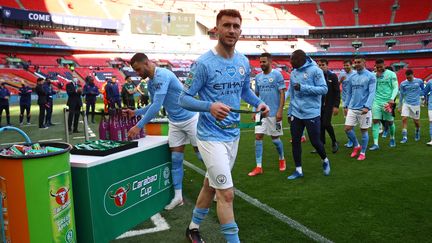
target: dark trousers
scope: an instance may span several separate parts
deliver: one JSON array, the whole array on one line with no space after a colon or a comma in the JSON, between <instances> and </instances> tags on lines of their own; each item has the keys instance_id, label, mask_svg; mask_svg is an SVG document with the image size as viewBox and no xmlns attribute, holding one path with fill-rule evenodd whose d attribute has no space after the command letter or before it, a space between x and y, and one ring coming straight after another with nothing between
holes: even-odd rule
<instances>
[{"instance_id":1,"label":"dark trousers","mask_svg":"<svg viewBox=\"0 0 432 243\"><path fill-rule=\"evenodd\" d=\"M124 107L126 107L130 109L135 109L135 101L133 97L132 98L126 97L123 99L123 103Z\"/></svg>"},{"instance_id":2,"label":"dark trousers","mask_svg":"<svg viewBox=\"0 0 432 243\"><path fill-rule=\"evenodd\" d=\"M44 126L45 115L47 108L45 104L43 105L39 105L39 126L40 128Z\"/></svg>"},{"instance_id":3,"label":"dark trousers","mask_svg":"<svg viewBox=\"0 0 432 243\"><path fill-rule=\"evenodd\" d=\"M320 139L323 144L325 144L326 136L325 131L327 131L332 141L332 144L335 144L337 142L333 126L332 126L331 122L333 114L333 106L329 106L331 107L324 107L321 111L321 126Z\"/></svg>"},{"instance_id":4,"label":"dark trousers","mask_svg":"<svg viewBox=\"0 0 432 243\"><path fill-rule=\"evenodd\" d=\"M138 103L139 107L143 107L148 105L149 103L149 96L142 95L139 97L139 101Z\"/></svg>"},{"instance_id":5,"label":"dark trousers","mask_svg":"<svg viewBox=\"0 0 432 243\"><path fill-rule=\"evenodd\" d=\"M31 105L29 104L20 104L20 113L19 122L22 123L23 121L24 116L24 112L26 112L27 122L28 123L30 122L30 118L31 116L30 111Z\"/></svg>"},{"instance_id":6,"label":"dark trousers","mask_svg":"<svg viewBox=\"0 0 432 243\"><path fill-rule=\"evenodd\" d=\"M53 109L53 103L54 102L50 101L46 104L48 104L48 108L47 106L46 111L45 124L48 125L52 124L51 120Z\"/></svg>"},{"instance_id":7,"label":"dark trousers","mask_svg":"<svg viewBox=\"0 0 432 243\"><path fill-rule=\"evenodd\" d=\"M89 116L89 112L91 108L92 115L91 113L91 121L94 121L95 104L95 102L87 102L86 105L86 115L88 120Z\"/></svg>"},{"instance_id":8,"label":"dark trousers","mask_svg":"<svg viewBox=\"0 0 432 243\"><path fill-rule=\"evenodd\" d=\"M77 131L78 130L78 126L79 118L80 114L81 106L77 105L75 106L71 106L69 107L68 122L68 128L70 132L72 130L71 128L73 127L73 131Z\"/></svg>"},{"instance_id":9,"label":"dark trousers","mask_svg":"<svg viewBox=\"0 0 432 243\"><path fill-rule=\"evenodd\" d=\"M122 108L121 104L121 100L119 99L120 100L116 100L109 103L109 108L111 109L115 109L117 105L117 109L121 109Z\"/></svg>"},{"instance_id":10,"label":"dark trousers","mask_svg":"<svg viewBox=\"0 0 432 243\"><path fill-rule=\"evenodd\" d=\"M301 144L301 138L303 134L304 128L306 127L312 146L316 149L317 153L320 155L321 159L325 159L327 156L323 144L320 139L320 116L310 119L299 119L295 117L291 122L290 128L292 139L292 151L296 167L300 167L302 163L301 162L301 155L302 151Z\"/></svg>"},{"instance_id":11,"label":"dark trousers","mask_svg":"<svg viewBox=\"0 0 432 243\"><path fill-rule=\"evenodd\" d=\"M1 124L3 110L5 110L6 114L6 118L8 126L10 123L10 117L9 104L4 104L6 105L0 105L0 126Z\"/></svg>"}]
</instances>

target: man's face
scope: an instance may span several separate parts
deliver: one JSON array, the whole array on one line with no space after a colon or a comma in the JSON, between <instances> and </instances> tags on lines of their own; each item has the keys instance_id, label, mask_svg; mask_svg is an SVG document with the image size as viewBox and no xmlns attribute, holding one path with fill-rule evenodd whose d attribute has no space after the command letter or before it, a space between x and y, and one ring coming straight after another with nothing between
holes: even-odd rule
<instances>
[{"instance_id":1,"label":"man's face","mask_svg":"<svg viewBox=\"0 0 432 243\"><path fill-rule=\"evenodd\" d=\"M352 65L348 62L346 63L344 63L343 67L347 74L348 73L351 71Z\"/></svg>"},{"instance_id":2,"label":"man's face","mask_svg":"<svg viewBox=\"0 0 432 243\"><path fill-rule=\"evenodd\" d=\"M268 71L270 67L271 63L271 59L270 61L267 57L260 57L260 66L263 71Z\"/></svg>"},{"instance_id":3,"label":"man's face","mask_svg":"<svg viewBox=\"0 0 432 243\"><path fill-rule=\"evenodd\" d=\"M127 79L126 78L127 83L131 83L132 81L130 77Z\"/></svg>"},{"instance_id":4,"label":"man's face","mask_svg":"<svg viewBox=\"0 0 432 243\"><path fill-rule=\"evenodd\" d=\"M328 66L327 63L323 62L318 62L318 66L325 72L328 70Z\"/></svg>"},{"instance_id":5,"label":"man's face","mask_svg":"<svg viewBox=\"0 0 432 243\"><path fill-rule=\"evenodd\" d=\"M365 60L361 58L357 59L355 59L354 62L354 66L357 71L363 70L365 66Z\"/></svg>"},{"instance_id":6,"label":"man's face","mask_svg":"<svg viewBox=\"0 0 432 243\"><path fill-rule=\"evenodd\" d=\"M241 23L240 18L236 17L226 16L226 15L221 18L217 24L216 28L216 32L218 36L218 40L223 46L228 47L234 47L240 36L242 31L241 28Z\"/></svg>"},{"instance_id":7,"label":"man's face","mask_svg":"<svg viewBox=\"0 0 432 243\"><path fill-rule=\"evenodd\" d=\"M380 64L377 64L375 65L377 73L382 73L386 70L385 69L384 63Z\"/></svg>"},{"instance_id":8,"label":"man's face","mask_svg":"<svg viewBox=\"0 0 432 243\"><path fill-rule=\"evenodd\" d=\"M413 81L414 76L411 74L410 75L406 75L407 80L409 81Z\"/></svg>"},{"instance_id":9,"label":"man's face","mask_svg":"<svg viewBox=\"0 0 432 243\"><path fill-rule=\"evenodd\" d=\"M142 61L138 62L135 62L132 66L133 70L143 79L147 79L145 78L149 77L149 71L148 73L147 62L149 61Z\"/></svg>"},{"instance_id":10,"label":"man's face","mask_svg":"<svg viewBox=\"0 0 432 243\"><path fill-rule=\"evenodd\" d=\"M293 68L299 68L303 65L302 62L301 57L297 55L292 55L290 59L291 64Z\"/></svg>"}]
</instances>

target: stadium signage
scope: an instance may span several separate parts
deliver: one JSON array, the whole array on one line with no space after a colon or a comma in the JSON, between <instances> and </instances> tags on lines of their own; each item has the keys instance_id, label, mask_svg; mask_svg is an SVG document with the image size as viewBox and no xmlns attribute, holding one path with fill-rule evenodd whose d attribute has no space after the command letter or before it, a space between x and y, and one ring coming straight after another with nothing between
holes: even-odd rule
<instances>
[{"instance_id":1,"label":"stadium signage","mask_svg":"<svg viewBox=\"0 0 432 243\"><path fill-rule=\"evenodd\" d=\"M172 188L172 183L170 179L170 175L171 171L169 166L170 162L166 163L148 170L131 176L110 185L107 189L104 196L104 205L105 211L108 215L113 216L117 215L168 189Z\"/></svg>"},{"instance_id":2,"label":"stadium signage","mask_svg":"<svg viewBox=\"0 0 432 243\"><path fill-rule=\"evenodd\" d=\"M52 23L56 24L74 26L87 27L109 29L120 29L120 22L115 20L94 18L77 16L70 16L58 14L49 13L34 11L30 11L24 10L5 7L1 7L1 18L3 19L18 20L34 22L45 23Z\"/></svg>"}]
</instances>

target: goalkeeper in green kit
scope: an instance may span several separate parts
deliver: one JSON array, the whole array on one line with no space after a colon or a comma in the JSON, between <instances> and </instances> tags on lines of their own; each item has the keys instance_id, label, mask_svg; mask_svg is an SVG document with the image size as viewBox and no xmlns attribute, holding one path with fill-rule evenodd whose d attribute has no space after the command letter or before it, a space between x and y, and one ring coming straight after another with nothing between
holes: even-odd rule
<instances>
[{"instance_id":1,"label":"goalkeeper in green kit","mask_svg":"<svg viewBox=\"0 0 432 243\"><path fill-rule=\"evenodd\" d=\"M384 60L382 59L377 59L375 63L376 69L377 84L376 89L376 95L373 103L372 112L373 125L372 126L373 139L374 143L369 150L373 151L379 149L378 141L380 129L380 120L384 120L387 124L389 128L390 132L390 147L396 147L395 138L395 129L394 118L392 115L392 111L395 97L397 96L398 90L398 83L396 74L392 71L385 69Z\"/></svg>"}]
</instances>

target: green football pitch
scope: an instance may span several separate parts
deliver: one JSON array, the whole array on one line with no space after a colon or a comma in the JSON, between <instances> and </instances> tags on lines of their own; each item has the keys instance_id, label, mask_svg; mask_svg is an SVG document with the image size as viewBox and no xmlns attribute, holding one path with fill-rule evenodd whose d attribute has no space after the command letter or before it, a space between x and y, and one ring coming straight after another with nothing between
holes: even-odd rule
<instances>
[{"instance_id":1,"label":"green football pitch","mask_svg":"<svg viewBox=\"0 0 432 243\"><path fill-rule=\"evenodd\" d=\"M396 118L397 132L396 136L397 148L388 147L389 140L380 138L381 149L377 151L368 151L366 161L358 161L349 157L351 151L343 146L347 139L343 131L343 118L342 113L332 119L340 146L340 151L332 155L330 145L326 145L332 169L330 177L323 177L320 158L315 154L310 153L313 149L309 142L303 143L303 170L305 178L289 182L286 177L294 170L289 131L284 118L285 127L283 139L287 164L287 172L278 172L277 153L270 139L266 137L264 141L263 170L265 174L255 177L250 177L246 175L255 165L254 142L254 133L251 129L242 130L238 155L233 171L234 184L238 192L234 204L236 221L240 229L239 235L242 242L309 242L319 239L338 242L431 242L432 222L432 148L425 145L429 140L429 125L427 119L427 111L423 107L421 125L421 141L414 142L413 123L409 122L409 140L407 144L399 144L401 130L400 114ZM169 226L169 229L117 240L112 242L187 242L184 235L185 228L189 224L192 210L204 177L190 166L185 166L184 191L185 205L168 212L164 211L161 215ZM52 139L64 140L64 130L62 109L64 105L56 105L52 121L58 124L44 131L37 127L37 106L33 106L32 125L21 127L34 141ZM214 204L201 227L202 235L207 242L224 242L220 232ZM0 138L0 144L24 141L13 132L4 132ZM204 166L195 156L191 148L187 147L185 159L203 171ZM150 219L135 227L136 231L157 228ZM11 107L12 123L18 125L18 107ZM90 124L90 128L97 134L98 124ZM72 139L71 143L83 142L82 138ZM249 122L249 117L245 115L242 119ZM370 146L373 140L370 132Z\"/></svg>"}]
</instances>

